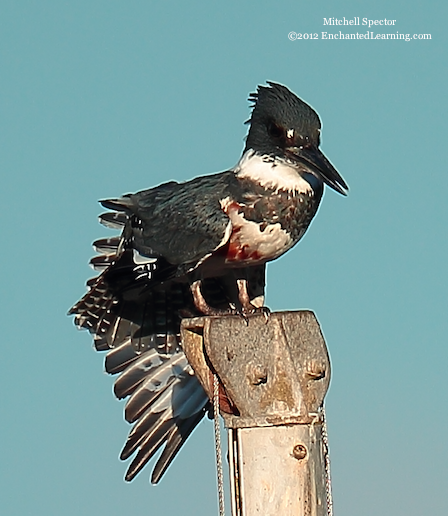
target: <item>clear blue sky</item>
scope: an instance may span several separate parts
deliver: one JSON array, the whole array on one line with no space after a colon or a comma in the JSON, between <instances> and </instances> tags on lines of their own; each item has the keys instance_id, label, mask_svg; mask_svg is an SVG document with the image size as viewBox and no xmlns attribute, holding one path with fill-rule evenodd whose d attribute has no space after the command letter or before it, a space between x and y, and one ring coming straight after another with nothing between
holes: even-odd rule
<instances>
[{"instance_id":1,"label":"clear blue sky","mask_svg":"<svg viewBox=\"0 0 448 516\"><path fill-rule=\"evenodd\" d=\"M1 445L0 513L10 516L161 514L206 515L217 513L211 424L203 421L157 488L148 485L149 469L128 485L122 480L126 466L117 459L129 427L122 418L122 406L112 396L112 379L103 373L103 357L92 350L89 334L77 332L65 312L84 292L92 241L109 233L97 224L98 199L147 188L172 179L182 180L232 167L240 156L249 113L247 96L257 85L271 79L288 86L318 111L323 121L323 150L351 186L348 199L328 190L316 220L299 246L269 267L267 303L273 310L312 308L321 322L332 357L333 377L327 401L336 515L354 516L447 514L447 321L447 53L447 3L440 1L375 1L184 2L93 0L70 1L2 1L0 8L0 164L2 191L1 315ZM374 27L375 32L431 33L432 40L394 41L372 40L288 40L288 33L339 32L339 27L323 27L323 17L398 20L393 28ZM367 33L365 26L344 31Z\"/></svg>"}]
</instances>

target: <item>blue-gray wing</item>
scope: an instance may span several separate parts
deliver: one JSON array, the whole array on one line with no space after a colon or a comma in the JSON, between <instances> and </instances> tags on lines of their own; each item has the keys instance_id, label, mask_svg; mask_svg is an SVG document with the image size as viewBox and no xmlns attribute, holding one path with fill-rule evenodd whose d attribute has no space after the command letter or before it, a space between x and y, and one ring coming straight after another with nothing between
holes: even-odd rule
<instances>
[{"instance_id":1,"label":"blue-gray wing","mask_svg":"<svg viewBox=\"0 0 448 516\"><path fill-rule=\"evenodd\" d=\"M132 239L132 247L145 256L157 256L162 257L173 265L195 264L224 244L229 234L229 217L222 211L220 201L228 196L236 179L232 172L224 172L213 176L200 177L185 183L170 182L151 189L128 195L116 200L101 201L104 207L124 212L133 217L131 229L127 238Z\"/></svg>"}]
</instances>

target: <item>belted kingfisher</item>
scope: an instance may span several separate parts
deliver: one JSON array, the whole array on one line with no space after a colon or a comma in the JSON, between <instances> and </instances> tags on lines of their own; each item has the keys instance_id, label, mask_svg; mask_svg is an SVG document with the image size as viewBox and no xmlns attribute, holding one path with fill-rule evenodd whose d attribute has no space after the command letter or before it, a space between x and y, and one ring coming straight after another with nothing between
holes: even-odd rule
<instances>
[{"instance_id":1,"label":"belted kingfisher","mask_svg":"<svg viewBox=\"0 0 448 516\"><path fill-rule=\"evenodd\" d=\"M91 260L92 267L102 272L87 283L89 291L69 312L75 316L75 325L91 331L97 351L106 351L105 368L109 374L120 374L114 385L115 395L120 399L129 397L125 409L125 420L134 424L120 457L125 460L136 452L124 479L131 481L160 448L164 448L153 470L151 481L157 483L189 435L210 408L210 402L183 353L179 332L181 317L240 313L246 317L264 309L265 264L281 256L301 239L317 211L325 184L345 196L348 186L319 149L321 123L315 111L283 85L269 82L248 97L253 104L248 135L242 156L234 168L221 173L197 178L183 183L169 182L148 190L101 202L110 211L101 215L100 220L105 226L121 230L120 236L98 240L93 245L100 254Z\"/></svg>"}]
</instances>

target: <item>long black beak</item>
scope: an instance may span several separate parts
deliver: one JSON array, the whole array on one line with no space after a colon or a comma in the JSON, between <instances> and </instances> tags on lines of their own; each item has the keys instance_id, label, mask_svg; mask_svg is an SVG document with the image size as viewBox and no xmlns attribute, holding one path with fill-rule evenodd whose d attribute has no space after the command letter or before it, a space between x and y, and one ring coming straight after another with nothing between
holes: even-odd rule
<instances>
[{"instance_id":1,"label":"long black beak","mask_svg":"<svg viewBox=\"0 0 448 516\"><path fill-rule=\"evenodd\" d=\"M287 149L287 156L292 159L299 162L303 166L309 169L310 172L322 179L322 181L339 193L345 196L348 191L348 186L334 167L317 147L311 146L309 147L291 147Z\"/></svg>"}]
</instances>

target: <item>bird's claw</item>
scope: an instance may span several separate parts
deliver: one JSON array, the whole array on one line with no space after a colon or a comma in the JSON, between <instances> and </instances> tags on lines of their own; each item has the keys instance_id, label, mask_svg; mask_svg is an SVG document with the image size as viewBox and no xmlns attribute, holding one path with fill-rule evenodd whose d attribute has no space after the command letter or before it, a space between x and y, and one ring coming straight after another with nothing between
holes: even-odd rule
<instances>
[{"instance_id":1,"label":"bird's claw","mask_svg":"<svg viewBox=\"0 0 448 516\"><path fill-rule=\"evenodd\" d=\"M258 314L263 314L266 323L266 325L269 320L270 314L271 312L269 308L265 306L260 307L256 307L252 305L249 307L243 307L241 311L238 312L238 316L239 314L245 321L247 325L249 324L249 320L250 316Z\"/></svg>"}]
</instances>

